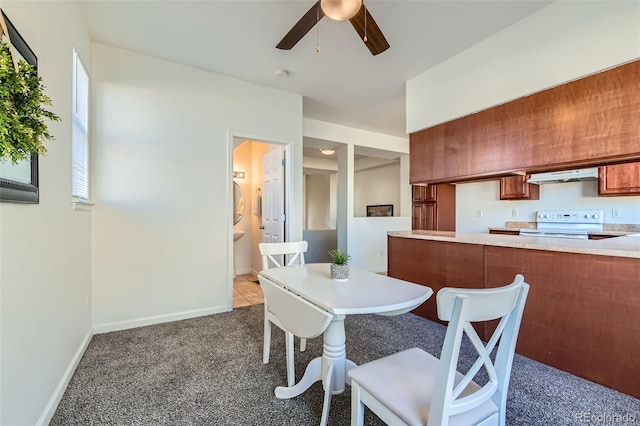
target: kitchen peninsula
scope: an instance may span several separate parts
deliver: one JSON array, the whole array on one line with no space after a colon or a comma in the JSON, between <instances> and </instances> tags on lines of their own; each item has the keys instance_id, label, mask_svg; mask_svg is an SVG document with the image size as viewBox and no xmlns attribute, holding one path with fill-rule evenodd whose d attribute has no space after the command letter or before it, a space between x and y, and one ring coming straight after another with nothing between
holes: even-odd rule
<instances>
[{"instance_id":1,"label":"kitchen peninsula","mask_svg":"<svg viewBox=\"0 0 640 426\"><path fill-rule=\"evenodd\" d=\"M639 398L640 384L636 379L640 366L640 299L640 234L597 240L577 240L490 234L480 234L415 230L388 232L388 274L393 277L429 286L436 292L443 287L487 288L500 286L512 281L515 274L523 274L531 288L524 314L516 351L522 355ZM413 312L430 319L438 320L434 297ZM480 336L486 339L495 324L483 324Z\"/></svg>"}]
</instances>

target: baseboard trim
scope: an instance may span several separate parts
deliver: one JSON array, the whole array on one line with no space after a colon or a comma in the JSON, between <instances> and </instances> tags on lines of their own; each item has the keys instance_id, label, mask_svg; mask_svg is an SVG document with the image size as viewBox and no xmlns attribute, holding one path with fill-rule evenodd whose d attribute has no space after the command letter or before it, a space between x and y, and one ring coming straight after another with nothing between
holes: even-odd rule
<instances>
[{"instance_id":1,"label":"baseboard trim","mask_svg":"<svg viewBox=\"0 0 640 426\"><path fill-rule=\"evenodd\" d=\"M93 329L88 331L69 364L36 424L36 426L45 426L49 424L79 363L87 348L94 334L99 334L109 332L174 321L230 311L231 309L227 306L219 306L217 307L193 310L132 320L115 322L99 325L95 325Z\"/></svg>"},{"instance_id":2,"label":"baseboard trim","mask_svg":"<svg viewBox=\"0 0 640 426\"><path fill-rule=\"evenodd\" d=\"M94 334L100 334L109 332L135 328L145 326L175 321L226 312L232 310L228 305L199 309L149 317L147 317L131 320L120 321L102 324L94 324Z\"/></svg>"},{"instance_id":3,"label":"baseboard trim","mask_svg":"<svg viewBox=\"0 0 640 426\"><path fill-rule=\"evenodd\" d=\"M85 336L79 347L64 373L36 424L38 426L45 426L49 424L77 367L89 344L93 335L92 330L89 330Z\"/></svg>"}]
</instances>

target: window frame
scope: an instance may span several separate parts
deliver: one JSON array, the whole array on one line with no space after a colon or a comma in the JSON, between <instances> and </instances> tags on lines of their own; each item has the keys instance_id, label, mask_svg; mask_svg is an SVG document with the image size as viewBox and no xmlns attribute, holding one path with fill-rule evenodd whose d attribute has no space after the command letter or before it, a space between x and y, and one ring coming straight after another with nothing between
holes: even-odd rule
<instances>
[{"instance_id":1,"label":"window frame","mask_svg":"<svg viewBox=\"0 0 640 426\"><path fill-rule=\"evenodd\" d=\"M71 139L72 147L71 194L72 202L76 203L91 204L90 165L90 77L86 67L80 55L74 46L73 52L72 110L71 119L72 129ZM76 181L75 177L74 156L77 141L74 138L77 116L76 107L77 109L77 76L78 64L82 69L87 78L86 97L86 120L84 131L86 146L82 148L86 149L86 194L86 198L79 196L74 193L74 185Z\"/></svg>"}]
</instances>

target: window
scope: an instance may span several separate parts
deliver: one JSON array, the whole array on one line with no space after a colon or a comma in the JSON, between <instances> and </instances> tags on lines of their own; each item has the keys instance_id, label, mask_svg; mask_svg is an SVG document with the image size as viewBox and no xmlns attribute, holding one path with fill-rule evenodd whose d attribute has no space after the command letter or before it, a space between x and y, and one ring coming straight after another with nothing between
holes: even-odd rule
<instances>
[{"instance_id":1,"label":"window","mask_svg":"<svg viewBox=\"0 0 640 426\"><path fill-rule=\"evenodd\" d=\"M87 72L81 61L79 56L74 48L73 55L73 96L72 121L73 125L72 132L72 197L77 200L84 201L89 201L89 163L88 132L89 78Z\"/></svg>"}]
</instances>

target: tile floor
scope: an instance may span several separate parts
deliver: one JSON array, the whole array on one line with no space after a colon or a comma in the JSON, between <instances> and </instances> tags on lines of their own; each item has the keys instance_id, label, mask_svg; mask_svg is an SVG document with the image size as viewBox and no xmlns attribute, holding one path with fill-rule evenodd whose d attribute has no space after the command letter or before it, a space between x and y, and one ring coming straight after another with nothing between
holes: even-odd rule
<instances>
[{"instance_id":1,"label":"tile floor","mask_svg":"<svg viewBox=\"0 0 640 426\"><path fill-rule=\"evenodd\" d=\"M242 275L237 275L234 280L233 303L233 308L265 303L264 302L263 295L260 285L256 282L258 277L252 274L244 274Z\"/></svg>"}]
</instances>

